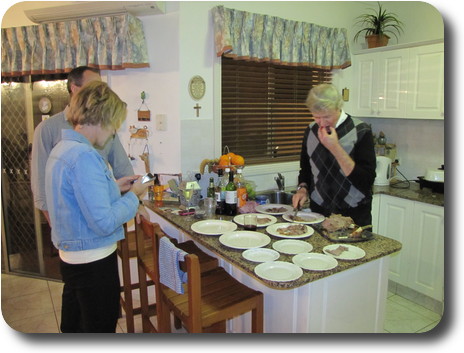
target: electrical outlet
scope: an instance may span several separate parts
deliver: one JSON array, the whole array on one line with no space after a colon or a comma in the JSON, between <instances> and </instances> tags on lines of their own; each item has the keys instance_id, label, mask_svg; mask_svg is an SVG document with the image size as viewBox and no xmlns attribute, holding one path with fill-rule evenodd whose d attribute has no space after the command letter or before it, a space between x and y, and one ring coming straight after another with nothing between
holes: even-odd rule
<instances>
[{"instance_id":1,"label":"electrical outlet","mask_svg":"<svg viewBox=\"0 0 464 353\"><path fill-rule=\"evenodd\" d=\"M167 129L167 118L165 114L157 114L155 119L156 129L156 130L161 131L166 131Z\"/></svg>"}]
</instances>

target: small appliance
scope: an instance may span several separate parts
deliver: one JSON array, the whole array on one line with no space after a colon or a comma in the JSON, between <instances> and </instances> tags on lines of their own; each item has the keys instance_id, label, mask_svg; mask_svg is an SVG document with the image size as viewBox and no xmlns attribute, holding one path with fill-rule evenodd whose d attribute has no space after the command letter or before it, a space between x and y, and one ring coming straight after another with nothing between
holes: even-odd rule
<instances>
[{"instance_id":1,"label":"small appliance","mask_svg":"<svg viewBox=\"0 0 464 353\"><path fill-rule=\"evenodd\" d=\"M374 185L380 186L384 186L389 185L390 180L392 176L391 173L391 167L392 161L390 158L383 156L377 156L376 159L376 177L374 183Z\"/></svg>"}]
</instances>

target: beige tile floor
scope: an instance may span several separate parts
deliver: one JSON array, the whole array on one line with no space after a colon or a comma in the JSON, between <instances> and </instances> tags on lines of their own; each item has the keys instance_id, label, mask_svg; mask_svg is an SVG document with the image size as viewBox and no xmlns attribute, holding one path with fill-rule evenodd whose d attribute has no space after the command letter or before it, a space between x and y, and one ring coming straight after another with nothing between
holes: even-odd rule
<instances>
[{"instance_id":1,"label":"beige tile floor","mask_svg":"<svg viewBox=\"0 0 464 353\"><path fill-rule=\"evenodd\" d=\"M61 301L62 283L6 274L1 275L1 305L3 318L10 327L18 331L26 333L59 333L59 327L61 308ZM434 328L439 323L441 316L400 296L389 293L387 301L386 317L384 327L384 333L415 333L426 332ZM126 332L125 316L118 320L117 332L122 333ZM136 316L135 323L135 332L142 332L140 316Z\"/></svg>"}]
</instances>

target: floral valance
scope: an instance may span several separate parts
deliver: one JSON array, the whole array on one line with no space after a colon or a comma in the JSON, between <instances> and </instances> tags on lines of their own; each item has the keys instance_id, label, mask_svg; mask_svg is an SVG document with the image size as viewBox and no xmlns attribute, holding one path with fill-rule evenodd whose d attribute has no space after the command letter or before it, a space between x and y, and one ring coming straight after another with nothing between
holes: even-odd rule
<instances>
[{"instance_id":1,"label":"floral valance","mask_svg":"<svg viewBox=\"0 0 464 353\"><path fill-rule=\"evenodd\" d=\"M142 22L137 18L129 14L115 16L86 18L74 21L58 22L29 26L6 28L2 28L2 76L8 77L28 75L62 73L68 72L78 66L84 65L105 70L119 70L127 68L136 68L149 67L148 56Z\"/></svg>"},{"instance_id":2,"label":"floral valance","mask_svg":"<svg viewBox=\"0 0 464 353\"><path fill-rule=\"evenodd\" d=\"M351 65L351 58L348 41L347 30L343 28L331 28L308 23L284 19L277 17L236 10L218 6L212 9L215 37L215 43L217 56L226 55L224 56L245 60L270 62L294 66L306 66L327 69L334 69L345 68Z\"/></svg>"}]
</instances>

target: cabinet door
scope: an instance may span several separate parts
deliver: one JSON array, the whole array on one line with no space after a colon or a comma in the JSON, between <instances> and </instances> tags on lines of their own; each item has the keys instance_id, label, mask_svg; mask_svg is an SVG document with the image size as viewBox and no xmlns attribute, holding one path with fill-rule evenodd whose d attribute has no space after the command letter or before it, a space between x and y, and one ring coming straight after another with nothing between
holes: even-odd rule
<instances>
[{"instance_id":1,"label":"cabinet door","mask_svg":"<svg viewBox=\"0 0 464 353\"><path fill-rule=\"evenodd\" d=\"M371 212L372 218L372 223L373 229L372 227L372 232L378 234L379 217L380 199L381 195L373 195Z\"/></svg>"},{"instance_id":2,"label":"cabinet door","mask_svg":"<svg viewBox=\"0 0 464 353\"><path fill-rule=\"evenodd\" d=\"M409 287L437 300L443 301L444 273L444 208L419 202L414 202L414 233L413 237L414 241L411 245L409 254L411 261L409 272Z\"/></svg>"},{"instance_id":3,"label":"cabinet door","mask_svg":"<svg viewBox=\"0 0 464 353\"><path fill-rule=\"evenodd\" d=\"M444 119L444 43L411 48L410 51L409 83L408 90L408 101L406 111L406 115L411 118L432 119Z\"/></svg>"},{"instance_id":4,"label":"cabinet door","mask_svg":"<svg viewBox=\"0 0 464 353\"><path fill-rule=\"evenodd\" d=\"M378 74L377 91L375 95L377 98L377 117L383 117L404 118L406 107L406 98L408 82L407 80L408 74L408 69L409 49L402 49L389 52L379 53L378 60Z\"/></svg>"},{"instance_id":5,"label":"cabinet door","mask_svg":"<svg viewBox=\"0 0 464 353\"><path fill-rule=\"evenodd\" d=\"M402 243L402 248L399 253L391 255L390 273L389 278L398 283L407 286L408 278L408 268L410 264L409 251L410 246L409 241L411 237L413 226L412 222L413 212L413 202L408 200L389 196L387 195L382 195L380 206L379 223L379 234L396 240Z\"/></svg>"},{"instance_id":6,"label":"cabinet door","mask_svg":"<svg viewBox=\"0 0 464 353\"><path fill-rule=\"evenodd\" d=\"M353 91L353 104L351 114L355 116L373 116L376 109L377 97L374 96L374 85L376 81L376 64L375 64L377 56L374 54L364 54L360 55L355 55L353 60L354 66L354 77L355 83Z\"/></svg>"}]
</instances>

